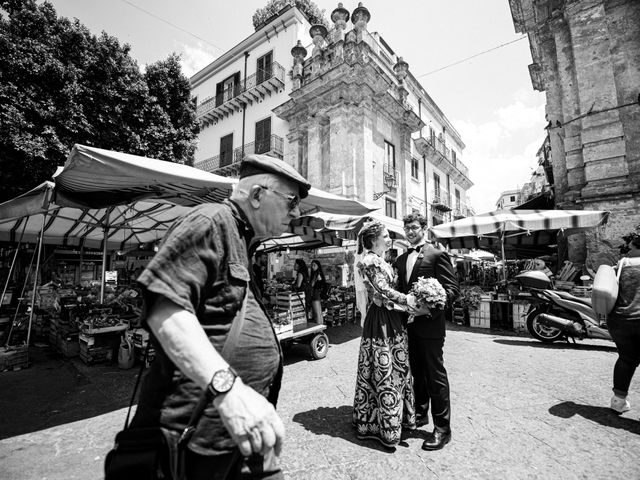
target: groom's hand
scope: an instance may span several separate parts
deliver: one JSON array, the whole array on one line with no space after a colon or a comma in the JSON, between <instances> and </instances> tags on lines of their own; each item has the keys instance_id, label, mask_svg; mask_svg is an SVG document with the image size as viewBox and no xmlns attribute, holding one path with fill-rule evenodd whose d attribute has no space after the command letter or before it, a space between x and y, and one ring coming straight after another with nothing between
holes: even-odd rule
<instances>
[{"instance_id":1,"label":"groom's hand","mask_svg":"<svg viewBox=\"0 0 640 480\"><path fill-rule=\"evenodd\" d=\"M421 305L416 308L414 312L411 312L416 316L431 316L431 311L428 305L424 304L426 305Z\"/></svg>"}]
</instances>

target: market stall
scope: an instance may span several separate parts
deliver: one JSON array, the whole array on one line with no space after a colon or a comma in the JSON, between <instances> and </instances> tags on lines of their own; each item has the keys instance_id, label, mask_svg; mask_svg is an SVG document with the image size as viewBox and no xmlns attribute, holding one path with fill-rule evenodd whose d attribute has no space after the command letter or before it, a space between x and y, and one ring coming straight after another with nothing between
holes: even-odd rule
<instances>
[{"instance_id":1,"label":"market stall","mask_svg":"<svg viewBox=\"0 0 640 480\"><path fill-rule=\"evenodd\" d=\"M560 210L499 210L436 226L429 229L435 238L452 249L482 248L500 254L500 262L487 262L475 269L484 281L480 284L462 285L461 302L470 314L470 324L486 328L508 328L523 329L527 294L507 280L522 270L549 270L547 263L553 262L553 251L557 246L559 234L565 236L603 225L608 221L609 212L582 210L578 211ZM573 281L580 276L583 266L566 262L555 267L556 288L574 289L576 285ZM584 295L587 289L580 289Z\"/></svg>"},{"instance_id":2,"label":"market stall","mask_svg":"<svg viewBox=\"0 0 640 480\"><path fill-rule=\"evenodd\" d=\"M100 247L103 251L99 300L86 311L88 315L98 314L104 321L111 313L106 313L109 289L106 284L108 250L123 252L141 244L156 244L170 225L190 206L206 202L216 202L228 197L236 180L217 176L188 166L79 145L75 145L64 167L54 175L54 183L47 182L27 193L0 206L0 241L37 243L28 272L33 286L29 299L16 308L9 337L17 338L23 319L18 321L18 315L28 313L25 343L28 347L35 315L37 321L46 318L36 316L37 298L43 288L40 281L40 263L43 244L84 247ZM363 214L377 208L312 188L309 195L303 202L301 208L307 212L330 211L344 211ZM73 356L76 350L57 340L64 336L65 342L81 332L80 324L93 317L75 318L76 329L56 320L50 323L57 344L62 343L62 352ZM86 359L95 359L100 351L89 352L90 347L97 345L95 336L123 330L121 322L116 325L87 326L84 333ZM79 304L85 305L84 296L72 291ZM118 326L116 330L100 332L101 328L110 328ZM123 292L113 291L114 296Z\"/></svg>"}]
</instances>

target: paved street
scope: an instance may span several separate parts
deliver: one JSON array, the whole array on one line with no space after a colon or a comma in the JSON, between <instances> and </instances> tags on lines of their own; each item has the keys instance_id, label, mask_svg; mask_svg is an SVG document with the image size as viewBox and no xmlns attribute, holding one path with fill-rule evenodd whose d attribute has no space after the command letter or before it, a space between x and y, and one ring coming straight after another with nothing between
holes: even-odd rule
<instances>
[{"instance_id":1,"label":"paved street","mask_svg":"<svg viewBox=\"0 0 640 480\"><path fill-rule=\"evenodd\" d=\"M640 479L640 382L635 378L629 400L635 408L620 417L609 411L611 373L616 356L612 343L591 340L574 345L544 345L524 336L502 335L457 327L449 332L444 353L452 388L453 418L453 442L440 452L421 451L422 433L413 434L391 454L373 442L358 441L351 431L350 418L360 328L348 325L328 330L332 343L327 359L310 362L302 345L288 353L279 410L287 426L287 440L282 460L287 479L483 479ZM111 366L86 367L77 360L71 362L46 355L42 349L28 370L0 374L0 479L99 479L104 457L124 419L126 402L136 372L122 372Z\"/></svg>"}]
</instances>

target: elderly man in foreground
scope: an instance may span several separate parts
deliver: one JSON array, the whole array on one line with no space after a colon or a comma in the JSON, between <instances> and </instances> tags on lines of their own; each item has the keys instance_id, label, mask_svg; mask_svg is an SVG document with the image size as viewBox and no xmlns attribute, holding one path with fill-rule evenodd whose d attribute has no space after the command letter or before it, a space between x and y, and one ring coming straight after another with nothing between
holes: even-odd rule
<instances>
[{"instance_id":1,"label":"elderly man in foreground","mask_svg":"<svg viewBox=\"0 0 640 480\"><path fill-rule=\"evenodd\" d=\"M144 319L156 340L157 356L143 379L138 407L132 427L159 426L177 432L184 429L203 391L208 390L210 401L188 445L185 461L187 479L267 478L272 479L283 478L277 463L284 437L284 426L275 409L282 372L282 356L278 341L249 274L251 254L261 239L280 235L286 230L291 220L299 216L299 200L307 196L311 184L283 161L263 155L250 155L241 164L239 183L228 201L195 207L169 230L159 251L138 279L144 291L147 313ZM224 346L233 322L240 316L244 318L241 329L230 348Z\"/></svg>"}]
</instances>

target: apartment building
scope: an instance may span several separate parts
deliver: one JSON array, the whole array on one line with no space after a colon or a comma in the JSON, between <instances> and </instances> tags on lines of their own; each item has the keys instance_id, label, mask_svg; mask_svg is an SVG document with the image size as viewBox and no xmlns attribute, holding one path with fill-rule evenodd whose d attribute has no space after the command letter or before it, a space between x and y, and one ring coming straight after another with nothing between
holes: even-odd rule
<instances>
[{"instance_id":1,"label":"apartment building","mask_svg":"<svg viewBox=\"0 0 640 480\"><path fill-rule=\"evenodd\" d=\"M310 24L305 14L295 7L287 7L257 28L255 32L190 79L198 104L198 117L203 126L196 155L196 166L218 174L235 175L242 156L252 153L267 153L283 158L309 179L314 186L330 192L378 205L387 216L398 219L412 211L422 212L434 224L467 216L467 190L472 186L467 169L461 160L464 144L457 131L409 70L409 64L395 53L379 33L366 30L372 14L361 4L350 12L340 4L332 13L329 27Z\"/></svg>"}]
</instances>

